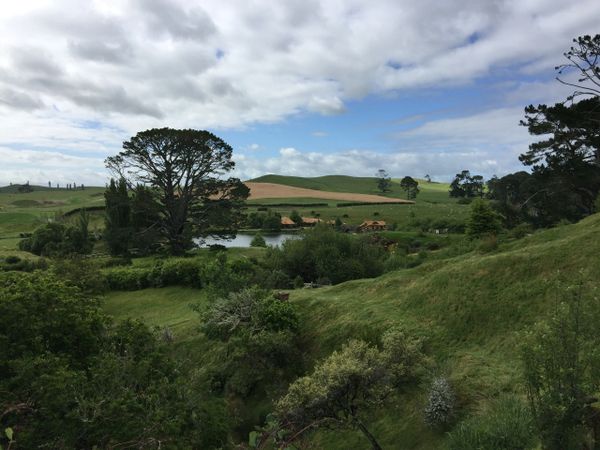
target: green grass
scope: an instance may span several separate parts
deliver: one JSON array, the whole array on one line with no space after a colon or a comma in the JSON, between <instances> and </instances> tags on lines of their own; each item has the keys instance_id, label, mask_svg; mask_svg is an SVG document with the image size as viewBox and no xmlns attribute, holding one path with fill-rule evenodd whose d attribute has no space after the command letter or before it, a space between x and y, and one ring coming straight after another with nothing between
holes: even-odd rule
<instances>
[{"instance_id":1,"label":"green grass","mask_svg":"<svg viewBox=\"0 0 600 450\"><path fill-rule=\"evenodd\" d=\"M299 309L305 343L304 354L312 361L326 356L349 338L360 338L376 341L381 332L391 326L400 325L425 339L427 352L435 363L431 373L444 373L450 378L459 399L461 416L485 406L502 391L522 394L518 348L519 333L550 313L561 294L556 281L577 282L583 270L585 278L597 284L600 279L600 266L596 263L600 245L596 237L600 229L600 214L578 223L535 233L521 240L502 243L497 251L484 255L473 252L449 259L431 260L414 269L392 272L376 279L352 281L328 288L292 291L290 300ZM129 315L144 318L154 325L170 325L179 330L179 352L205 361L213 344L194 334L197 316L185 306L201 297L200 291L180 288L165 288L129 293L111 293L107 299L106 310L119 319ZM384 448L419 449L443 448L445 435L423 426L422 413L426 393L423 386L396 400L390 407L377 411L369 418L370 425ZM363 437L357 433L328 431L315 436L315 448L340 449L368 447Z\"/></svg>"},{"instance_id":2,"label":"green grass","mask_svg":"<svg viewBox=\"0 0 600 450\"><path fill-rule=\"evenodd\" d=\"M161 328L168 327L173 331L175 338L179 341L184 341L196 337L198 326L196 314L190 307L194 303L201 304L206 301L203 291L198 289L178 287L169 287L160 289L148 289L130 292L111 292L105 297L104 307L105 311L119 320L130 318L140 319L152 327L156 326Z\"/></svg>"},{"instance_id":3,"label":"green grass","mask_svg":"<svg viewBox=\"0 0 600 450\"><path fill-rule=\"evenodd\" d=\"M44 187L33 186L34 191L29 193L17 193L14 185L0 188L0 249L7 249L16 248L19 233L33 231L36 227L69 211L82 207L100 206L104 204L103 192L106 188L98 187L87 187L83 190L51 189ZM101 227L101 217L97 214L92 214L91 228Z\"/></svg>"},{"instance_id":4,"label":"green grass","mask_svg":"<svg viewBox=\"0 0 600 450\"><path fill-rule=\"evenodd\" d=\"M445 183L429 183L424 180L419 180L420 192L414 205L372 205L341 207L335 206L343 201L308 198L290 198L258 199L249 202L248 212L257 210L252 207L253 203L267 204L288 203L299 204L294 207L274 207L270 209L282 215L289 216L294 208L302 216L313 217L317 216L326 220L334 220L339 217L342 221L351 225L358 225L364 220L385 220L390 225L395 223L402 230L414 229L415 220L431 219L464 220L468 214L469 206L458 204L456 200L448 196L449 184ZM399 183L400 179L393 179L390 193L381 194L378 190L376 184L376 178L366 177L354 177L333 175L313 178L309 178L274 175L267 175L248 181L271 183L335 192L349 192L367 194L384 195L388 197L405 198L405 194L400 188ZM328 203L327 207L303 207L301 203Z\"/></svg>"}]
</instances>

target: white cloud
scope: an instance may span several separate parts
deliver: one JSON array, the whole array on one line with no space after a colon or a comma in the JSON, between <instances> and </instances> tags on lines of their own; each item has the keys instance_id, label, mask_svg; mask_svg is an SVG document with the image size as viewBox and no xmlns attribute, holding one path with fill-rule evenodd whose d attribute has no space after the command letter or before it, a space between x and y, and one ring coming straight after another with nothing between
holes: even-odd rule
<instances>
[{"instance_id":1,"label":"white cloud","mask_svg":"<svg viewBox=\"0 0 600 450\"><path fill-rule=\"evenodd\" d=\"M32 150L52 149L104 157L119 150L122 141L142 129L159 126L223 129L248 127L255 123L273 123L304 112L329 115L344 113L350 102L367 96L469 83L499 69L530 74L550 73L573 36L597 32L600 3L596 0L500 0L492 2L477 0L392 0L320 2L316 0L261 1L173 0L124 0L83 2L76 0L23 0L4 4L0 10L0 146ZM466 121L434 122L398 138L412 144L392 165L427 163L417 140L444 152L443 140L459 147L463 136L469 136L467 154L488 155L486 131L510 149L524 142L516 129L517 115L501 110ZM310 172L313 163L340 164L335 171L370 171L385 162L376 154L366 162L351 151L330 156L304 152L287 157ZM544 84L519 85L508 100L514 102L529 91L542 102L556 94L545 95ZM278 166L276 160L246 164L249 171ZM502 158L496 156L479 159L489 169ZM442 153L440 173L451 172ZM97 165L88 169L97 174Z\"/></svg>"}]
</instances>

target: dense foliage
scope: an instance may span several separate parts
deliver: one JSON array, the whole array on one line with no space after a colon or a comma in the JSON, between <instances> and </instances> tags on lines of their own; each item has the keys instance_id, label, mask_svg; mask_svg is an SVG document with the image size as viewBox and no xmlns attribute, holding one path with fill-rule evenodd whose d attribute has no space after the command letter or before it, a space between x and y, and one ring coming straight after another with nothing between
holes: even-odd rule
<instances>
[{"instance_id":1,"label":"dense foliage","mask_svg":"<svg viewBox=\"0 0 600 450\"><path fill-rule=\"evenodd\" d=\"M552 450L580 449L585 441L600 439L600 435L593 435L600 430L600 408L592 406L597 400L596 396L600 389L600 334L598 326L600 322L600 300L597 296L586 293L584 285L570 287L567 292L570 296L557 305L556 311L549 320L541 322L525 336L523 351L524 372L530 404L545 448Z\"/></svg>"},{"instance_id":2,"label":"dense foliage","mask_svg":"<svg viewBox=\"0 0 600 450\"><path fill-rule=\"evenodd\" d=\"M176 364L167 355L163 347L149 329L141 323L126 321L115 327L100 310L98 301L85 295L77 288L61 282L50 273L0 274L0 422L0 426L12 428L18 448L80 448L129 446L139 448L218 448L226 444L228 424L222 403L213 399L181 377Z\"/></svg>"},{"instance_id":3,"label":"dense foliage","mask_svg":"<svg viewBox=\"0 0 600 450\"><path fill-rule=\"evenodd\" d=\"M471 175L470 170L464 170L460 173L455 175L455 177L451 183L449 193L450 197L469 199L477 197L483 197L484 191L484 183L482 175Z\"/></svg>"},{"instance_id":4,"label":"dense foliage","mask_svg":"<svg viewBox=\"0 0 600 450\"><path fill-rule=\"evenodd\" d=\"M53 222L40 226L33 232L32 236L24 239L19 242L19 247L21 250L28 251L37 255L62 257L77 254L87 254L91 252L93 246L91 238L88 231L89 218L86 212L82 211L74 225L66 224L62 222Z\"/></svg>"},{"instance_id":5,"label":"dense foliage","mask_svg":"<svg viewBox=\"0 0 600 450\"><path fill-rule=\"evenodd\" d=\"M335 284L352 279L374 277L383 273L384 256L385 250L381 247L372 243L366 238L353 236L337 232L332 228L323 225L307 231L301 240L286 240L280 248L271 248L265 262L274 269L278 269L284 272L291 279L299 275L306 282L316 282L322 284L331 283Z\"/></svg>"},{"instance_id":6,"label":"dense foliage","mask_svg":"<svg viewBox=\"0 0 600 450\"><path fill-rule=\"evenodd\" d=\"M223 350L222 365L214 376L213 385L231 393L245 397L251 394L260 382L269 382L290 376L299 365L300 360L297 335L299 322L295 309L291 304L277 299L267 292L257 288L242 290L217 300L206 311L201 311L202 329L208 338L225 342L226 346Z\"/></svg>"},{"instance_id":7,"label":"dense foliage","mask_svg":"<svg viewBox=\"0 0 600 450\"><path fill-rule=\"evenodd\" d=\"M224 179L222 175L232 170L235 165L231 158L233 149L220 138L207 131L162 128L142 131L123 144L123 151L115 156L107 158L106 165L120 178L124 178L130 185L141 184L151 187L153 199L159 207L160 213L156 227L162 238L166 240L170 253L181 254L191 245L191 237L212 228L232 230L238 226L240 219L240 210L243 202L248 196L248 188L236 178Z\"/></svg>"},{"instance_id":8,"label":"dense foliage","mask_svg":"<svg viewBox=\"0 0 600 450\"><path fill-rule=\"evenodd\" d=\"M422 361L421 344L419 340L410 337L400 330L394 329L383 335L381 350L360 340L351 340L338 351L333 352L329 357L318 363L312 373L297 380L289 387L288 393L276 403L276 414L281 426L286 432L282 440L293 441L320 427L354 428L360 430L369 441L373 449L381 449L375 437L367 428L364 421L364 415L371 409L382 405L394 394L416 380Z\"/></svg>"}]
</instances>

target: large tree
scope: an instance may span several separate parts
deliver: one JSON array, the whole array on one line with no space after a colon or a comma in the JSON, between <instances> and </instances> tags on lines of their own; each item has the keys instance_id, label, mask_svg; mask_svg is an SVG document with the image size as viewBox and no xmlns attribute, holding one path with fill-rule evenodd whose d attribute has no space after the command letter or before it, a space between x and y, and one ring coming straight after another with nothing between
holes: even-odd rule
<instances>
[{"instance_id":1,"label":"large tree","mask_svg":"<svg viewBox=\"0 0 600 450\"><path fill-rule=\"evenodd\" d=\"M150 186L161 211L158 227L162 237L166 240L170 253L181 254L191 245L191 238L195 235L200 235L208 229L215 228L232 230L236 228L240 218L239 214L243 201L247 198L249 190L239 179L222 177L235 167L232 158L232 147L212 133L202 130L161 128L142 131L123 144L123 151L105 161L108 168L131 185L139 183Z\"/></svg>"},{"instance_id":2,"label":"large tree","mask_svg":"<svg viewBox=\"0 0 600 450\"><path fill-rule=\"evenodd\" d=\"M535 200L541 200L544 196L549 198L550 202L563 204L564 212L563 216L571 220L577 220L593 212L595 199L600 189L600 97L591 97L569 105L559 103L552 106L542 105L535 106L531 105L525 109L526 116L521 125L526 126L532 135L543 136L543 139L530 145L528 151L520 156L521 163L532 167L533 175L543 183L543 190Z\"/></svg>"},{"instance_id":3,"label":"large tree","mask_svg":"<svg viewBox=\"0 0 600 450\"><path fill-rule=\"evenodd\" d=\"M484 189L484 183L482 175L471 175L469 170L464 170L460 173L455 175L455 177L451 183L449 193L450 197L461 198L466 198L483 197Z\"/></svg>"},{"instance_id":4,"label":"large tree","mask_svg":"<svg viewBox=\"0 0 600 450\"><path fill-rule=\"evenodd\" d=\"M600 67L597 65L600 60L600 33L594 36L586 35L573 39L574 44L568 51L563 54L568 61L567 63L557 66L558 73L557 80L564 84L575 88L575 90L569 98L570 100L580 95L600 97ZM563 73L568 73L573 71L579 72L578 77L575 81L567 80L560 77Z\"/></svg>"},{"instance_id":5,"label":"large tree","mask_svg":"<svg viewBox=\"0 0 600 450\"><path fill-rule=\"evenodd\" d=\"M127 253L130 239L131 239L131 208L126 181L122 178L117 181L111 179L108 187L104 194L105 200L105 224L104 239L112 255L122 255Z\"/></svg>"},{"instance_id":6,"label":"large tree","mask_svg":"<svg viewBox=\"0 0 600 450\"><path fill-rule=\"evenodd\" d=\"M406 193L407 199L411 200L415 198L419 192L418 182L409 176L405 176L400 182L400 186Z\"/></svg>"},{"instance_id":7,"label":"large tree","mask_svg":"<svg viewBox=\"0 0 600 450\"><path fill-rule=\"evenodd\" d=\"M390 190L391 186L391 178L387 172L383 169L379 169L377 173L376 174L376 178L377 188L383 193L387 192Z\"/></svg>"}]
</instances>

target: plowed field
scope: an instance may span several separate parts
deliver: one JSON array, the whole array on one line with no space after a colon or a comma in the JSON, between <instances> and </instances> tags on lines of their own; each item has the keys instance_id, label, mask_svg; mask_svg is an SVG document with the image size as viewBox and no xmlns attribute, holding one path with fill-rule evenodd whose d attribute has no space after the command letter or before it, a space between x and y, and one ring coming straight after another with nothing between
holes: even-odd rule
<instances>
[{"instance_id":1,"label":"plowed field","mask_svg":"<svg viewBox=\"0 0 600 450\"><path fill-rule=\"evenodd\" d=\"M267 183L245 182L250 189L250 199L273 198L293 198L297 197L306 198L314 198L336 200L361 202L400 203L413 203L413 202L396 198L392 198L375 195L333 192L294 187L272 183Z\"/></svg>"}]
</instances>

